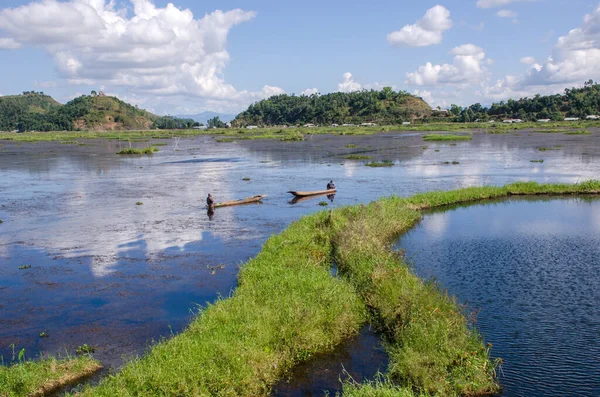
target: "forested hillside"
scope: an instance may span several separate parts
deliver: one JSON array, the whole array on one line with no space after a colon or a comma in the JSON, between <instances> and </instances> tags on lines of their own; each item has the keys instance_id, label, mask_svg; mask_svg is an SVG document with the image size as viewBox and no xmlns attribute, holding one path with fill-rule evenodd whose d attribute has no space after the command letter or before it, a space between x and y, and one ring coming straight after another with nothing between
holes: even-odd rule
<instances>
[{"instance_id":1,"label":"forested hillside","mask_svg":"<svg viewBox=\"0 0 600 397\"><path fill-rule=\"evenodd\" d=\"M325 125L334 124L373 122L383 124L393 124L427 116L431 114L431 108L421 99L403 91L397 92L387 87L380 91L374 90L366 90L347 93L337 92L324 95L298 96L285 94L274 96L251 105L247 110L239 114L231 123L235 126L257 125L261 126L278 125L292 125L310 123Z\"/></svg>"},{"instance_id":2,"label":"forested hillside","mask_svg":"<svg viewBox=\"0 0 600 397\"><path fill-rule=\"evenodd\" d=\"M465 108L453 104L450 109L450 113L455 121L466 122L478 120L485 121L489 119L516 118L526 121L534 121L538 119L551 119L557 121L562 120L566 117L575 117L584 118L589 115L600 115L600 85L590 80L581 88L565 89L563 94L550 95L546 96L537 95L532 98L523 98L516 100L510 99L505 102L494 103L488 108L477 103Z\"/></svg>"},{"instance_id":3,"label":"forested hillside","mask_svg":"<svg viewBox=\"0 0 600 397\"><path fill-rule=\"evenodd\" d=\"M158 128L191 128L196 124L193 120L181 119L170 117L160 117L122 101L115 97L98 95L94 92L90 95L83 95L63 105L57 102L49 96L36 92L25 92L21 95L0 97L0 131L35 131L90 130L124 130Z\"/></svg>"}]
</instances>

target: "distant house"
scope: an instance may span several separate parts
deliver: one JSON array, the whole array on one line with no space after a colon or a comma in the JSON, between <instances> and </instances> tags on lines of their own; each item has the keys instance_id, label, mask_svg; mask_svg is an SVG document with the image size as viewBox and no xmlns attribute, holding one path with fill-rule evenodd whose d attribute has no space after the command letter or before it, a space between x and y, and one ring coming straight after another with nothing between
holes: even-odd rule
<instances>
[{"instance_id":1,"label":"distant house","mask_svg":"<svg viewBox=\"0 0 600 397\"><path fill-rule=\"evenodd\" d=\"M342 126L347 127L352 127L356 125L354 124L349 123L347 124L342 124Z\"/></svg>"},{"instance_id":2,"label":"distant house","mask_svg":"<svg viewBox=\"0 0 600 397\"><path fill-rule=\"evenodd\" d=\"M410 125L411 123L412 122L406 121L401 124L403 125Z\"/></svg>"},{"instance_id":3,"label":"distant house","mask_svg":"<svg viewBox=\"0 0 600 397\"><path fill-rule=\"evenodd\" d=\"M520 119L507 119L503 120L503 123L520 123L524 122Z\"/></svg>"},{"instance_id":4,"label":"distant house","mask_svg":"<svg viewBox=\"0 0 600 397\"><path fill-rule=\"evenodd\" d=\"M17 133L20 131L18 130L13 130L12 133Z\"/></svg>"},{"instance_id":5,"label":"distant house","mask_svg":"<svg viewBox=\"0 0 600 397\"><path fill-rule=\"evenodd\" d=\"M579 118L577 117L567 117L569 118L565 118L564 121L579 121Z\"/></svg>"},{"instance_id":6,"label":"distant house","mask_svg":"<svg viewBox=\"0 0 600 397\"><path fill-rule=\"evenodd\" d=\"M231 128L232 126L231 122L228 122L224 125L226 125L226 128Z\"/></svg>"},{"instance_id":7,"label":"distant house","mask_svg":"<svg viewBox=\"0 0 600 397\"><path fill-rule=\"evenodd\" d=\"M368 122L364 122L366 123L361 123L361 126L376 126L376 124L374 123Z\"/></svg>"},{"instance_id":8,"label":"distant house","mask_svg":"<svg viewBox=\"0 0 600 397\"><path fill-rule=\"evenodd\" d=\"M206 130L208 127L204 125L200 126L196 126L192 128L194 129L199 130Z\"/></svg>"},{"instance_id":9,"label":"distant house","mask_svg":"<svg viewBox=\"0 0 600 397\"><path fill-rule=\"evenodd\" d=\"M339 125L334 123L334 124L331 125L331 127L338 127Z\"/></svg>"},{"instance_id":10,"label":"distant house","mask_svg":"<svg viewBox=\"0 0 600 397\"><path fill-rule=\"evenodd\" d=\"M306 128L312 128L316 127L316 125L311 123L308 123L303 126Z\"/></svg>"},{"instance_id":11,"label":"distant house","mask_svg":"<svg viewBox=\"0 0 600 397\"><path fill-rule=\"evenodd\" d=\"M550 122L551 119L538 119L537 122L546 123Z\"/></svg>"},{"instance_id":12,"label":"distant house","mask_svg":"<svg viewBox=\"0 0 600 397\"><path fill-rule=\"evenodd\" d=\"M588 120L596 120L600 119L600 116L596 115L589 115L585 118Z\"/></svg>"},{"instance_id":13,"label":"distant house","mask_svg":"<svg viewBox=\"0 0 600 397\"><path fill-rule=\"evenodd\" d=\"M489 120L488 123L495 123L495 120Z\"/></svg>"},{"instance_id":14,"label":"distant house","mask_svg":"<svg viewBox=\"0 0 600 397\"><path fill-rule=\"evenodd\" d=\"M255 125L250 125L245 128L250 129L256 129L259 127Z\"/></svg>"}]
</instances>

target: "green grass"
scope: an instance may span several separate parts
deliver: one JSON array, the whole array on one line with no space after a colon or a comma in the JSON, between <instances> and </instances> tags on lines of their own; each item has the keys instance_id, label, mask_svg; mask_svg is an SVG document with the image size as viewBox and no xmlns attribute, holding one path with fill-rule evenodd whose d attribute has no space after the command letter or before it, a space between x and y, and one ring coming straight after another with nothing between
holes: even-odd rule
<instances>
[{"instance_id":1,"label":"green grass","mask_svg":"<svg viewBox=\"0 0 600 397\"><path fill-rule=\"evenodd\" d=\"M533 130L533 132L542 133L565 133L566 131L565 129L557 128L550 128L548 129L537 129Z\"/></svg>"},{"instance_id":2,"label":"green grass","mask_svg":"<svg viewBox=\"0 0 600 397\"><path fill-rule=\"evenodd\" d=\"M376 168L381 167L390 167L394 166L394 162L390 160L384 160L380 162L375 162L365 163L365 166L374 167Z\"/></svg>"},{"instance_id":3,"label":"green grass","mask_svg":"<svg viewBox=\"0 0 600 397\"><path fill-rule=\"evenodd\" d=\"M390 360L388 371L376 381L364 385L344 384L344 393L351 396L432 395L446 396L475 395L498 392L498 386L494 378L496 364L489 359L489 350L463 313L463 307L434 284L425 282L414 275L402 257L391 251L392 243L421 219L423 209L518 195L600 194L600 181L587 181L575 185L559 184L516 183L502 187L485 187L419 194L408 198L391 197L367 204L320 212L295 221L282 233L267 240L259 254L240 269L237 289L227 298L207 306L185 331L156 345L143 357L133 360L95 386L86 386L82 396L137 396L192 395L251 396L268 395L273 384L295 365L316 353L329 351L346 338L357 333L367 318L384 335ZM332 255L339 267L339 277L332 277L330 271Z\"/></svg>"},{"instance_id":4,"label":"green grass","mask_svg":"<svg viewBox=\"0 0 600 397\"><path fill-rule=\"evenodd\" d=\"M60 360L55 358L46 359L42 361L22 361L16 364L9 366L0 365L0 396L7 397L11 397L35 395L40 396L49 395L59 390L66 385L88 376L96 372L103 367L95 360L88 356L81 356L76 358L68 358L64 360Z\"/></svg>"},{"instance_id":5,"label":"green grass","mask_svg":"<svg viewBox=\"0 0 600 397\"><path fill-rule=\"evenodd\" d=\"M424 141L467 141L472 140L472 135L465 135L445 134L428 134L423 136Z\"/></svg>"},{"instance_id":6,"label":"green grass","mask_svg":"<svg viewBox=\"0 0 600 397\"><path fill-rule=\"evenodd\" d=\"M29 264L25 264L27 265L21 265L17 268L20 270L24 270L29 269L33 266Z\"/></svg>"},{"instance_id":7,"label":"green grass","mask_svg":"<svg viewBox=\"0 0 600 397\"><path fill-rule=\"evenodd\" d=\"M353 154L355 155L348 155L344 157L344 159L353 160L365 160L372 159L372 156L364 155L359 155Z\"/></svg>"},{"instance_id":8,"label":"green grass","mask_svg":"<svg viewBox=\"0 0 600 397\"><path fill-rule=\"evenodd\" d=\"M355 144L348 144L347 143L346 148L356 148L359 146Z\"/></svg>"},{"instance_id":9,"label":"green grass","mask_svg":"<svg viewBox=\"0 0 600 397\"><path fill-rule=\"evenodd\" d=\"M349 382L344 385L344 396L403 396L422 395L451 396L493 394L499 391L495 370L498 363L490 360L490 351L463 313L463 308L452 298L432 283L425 282L414 275L403 258L389 249L399 235L410 229L421 217L421 210L436 207L515 195L533 195L596 194L600 193L600 181L589 181L574 185L562 184L541 185L532 182L511 184L504 187L468 188L454 191L419 194L406 199L395 197L379 200L368 205L344 208L336 213L337 232L334 238L335 258L341 275L352 283L369 307L373 316L372 323L385 335L390 361L387 373L375 381L361 385Z\"/></svg>"},{"instance_id":10,"label":"green grass","mask_svg":"<svg viewBox=\"0 0 600 397\"><path fill-rule=\"evenodd\" d=\"M553 147L543 147L537 149L540 151L544 151L559 150L563 147L561 146L557 146Z\"/></svg>"},{"instance_id":11,"label":"green grass","mask_svg":"<svg viewBox=\"0 0 600 397\"><path fill-rule=\"evenodd\" d=\"M159 149L155 147L151 146L147 146L149 147L141 148L126 148L119 151L115 154L126 155L137 155L148 154L152 154L159 151Z\"/></svg>"},{"instance_id":12,"label":"green grass","mask_svg":"<svg viewBox=\"0 0 600 397\"><path fill-rule=\"evenodd\" d=\"M566 135L587 135L591 134L591 132L585 129L581 130L577 130L569 131L565 132Z\"/></svg>"},{"instance_id":13,"label":"green grass","mask_svg":"<svg viewBox=\"0 0 600 397\"><path fill-rule=\"evenodd\" d=\"M184 332L158 344L144 357L130 362L119 372L107 378L98 387L88 387L82 396L184 395L256 396L268 394L271 385L293 366L316 353L330 350L344 339L356 333L366 319L366 308L350 284L330 276L330 259L331 245L328 233L329 215L322 212L293 223L285 232L269 239L264 245L260 254L242 267L237 288L229 299L220 300L208 306Z\"/></svg>"}]
</instances>

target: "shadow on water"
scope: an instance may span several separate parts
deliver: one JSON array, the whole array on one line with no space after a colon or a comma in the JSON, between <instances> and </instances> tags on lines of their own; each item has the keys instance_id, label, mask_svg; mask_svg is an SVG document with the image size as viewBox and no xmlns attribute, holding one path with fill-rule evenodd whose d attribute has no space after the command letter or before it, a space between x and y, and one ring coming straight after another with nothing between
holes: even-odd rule
<instances>
[{"instance_id":1,"label":"shadow on water","mask_svg":"<svg viewBox=\"0 0 600 397\"><path fill-rule=\"evenodd\" d=\"M427 213L419 225L400 238L397 247L402 246L420 277L434 280L466 306L466 311L477 311L477 325L486 342L493 343L492 356L504 359L500 379L506 396L537 395L561 395L600 396L600 305L600 199L587 197L555 198L517 198L434 210Z\"/></svg>"},{"instance_id":2,"label":"shadow on water","mask_svg":"<svg viewBox=\"0 0 600 397\"><path fill-rule=\"evenodd\" d=\"M380 338L369 326L364 326L358 335L344 342L335 348L334 352L323 354L317 354L307 361L293 368L286 378L275 385L271 396L284 396L301 397L322 396L328 393L332 396L341 391L342 381L351 378L358 382L374 379L378 372L385 372L389 361L386 353L381 345Z\"/></svg>"}]
</instances>

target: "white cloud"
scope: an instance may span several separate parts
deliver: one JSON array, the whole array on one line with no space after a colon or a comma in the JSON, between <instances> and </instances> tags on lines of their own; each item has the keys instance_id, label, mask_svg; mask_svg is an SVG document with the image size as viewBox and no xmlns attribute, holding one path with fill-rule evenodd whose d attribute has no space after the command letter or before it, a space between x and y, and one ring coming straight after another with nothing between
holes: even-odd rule
<instances>
[{"instance_id":1,"label":"white cloud","mask_svg":"<svg viewBox=\"0 0 600 397\"><path fill-rule=\"evenodd\" d=\"M516 18L518 15L519 14L511 10L503 9L504 10L500 10L495 14L499 17L504 18Z\"/></svg>"},{"instance_id":2,"label":"white cloud","mask_svg":"<svg viewBox=\"0 0 600 397\"><path fill-rule=\"evenodd\" d=\"M443 33L452 27L452 21L450 17L450 11L441 5L437 5L427 11L423 18L412 25L406 25L400 30L388 34L387 39L389 43L395 46L422 47L438 44L442 41Z\"/></svg>"},{"instance_id":3,"label":"white cloud","mask_svg":"<svg viewBox=\"0 0 600 397\"><path fill-rule=\"evenodd\" d=\"M490 61L485 59L485 52L481 48L471 44L466 44L454 48L450 53L455 56L452 64L433 65L429 62L422 66L416 71L411 73L407 73L405 83L414 85L423 86L442 84L460 84L471 83L479 81L487 74L487 69L484 65Z\"/></svg>"},{"instance_id":4,"label":"white cloud","mask_svg":"<svg viewBox=\"0 0 600 397\"><path fill-rule=\"evenodd\" d=\"M566 36L559 37L552 53L544 62L537 63L533 57L522 58L521 62L530 65L529 71L519 76L507 76L486 89L486 95L494 98L503 99L513 96L525 96L532 95L538 92L543 94L560 92L566 87L578 86L589 79L600 80L600 5L592 12L584 16L582 27L570 30Z\"/></svg>"},{"instance_id":5,"label":"white cloud","mask_svg":"<svg viewBox=\"0 0 600 397\"><path fill-rule=\"evenodd\" d=\"M309 88L304 90L301 92L301 96L302 95L308 96L319 93L317 88Z\"/></svg>"},{"instance_id":6,"label":"white cloud","mask_svg":"<svg viewBox=\"0 0 600 397\"><path fill-rule=\"evenodd\" d=\"M527 56L520 59L520 62L527 65L532 65L536 63L536 61L534 57L530 56Z\"/></svg>"},{"instance_id":7,"label":"white cloud","mask_svg":"<svg viewBox=\"0 0 600 397\"><path fill-rule=\"evenodd\" d=\"M256 12L238 9L227 11L217 10L197 20L189 9L181 10L169 2L164 8L157 7L151 0L129 0L133 7L133 13L125 7L117 8L114 0L71 0L67 1L43 0L18 7L0 10L0 32L4 32L5 38L0 39L0 48L15 48L26 45L42 47L53 57L59 75L72 84L104 84L110 87L118 87L160 97L181 95L187 97L228 102L230 108L239 108L273 93L282 93L281 88L266 86L259 92L238 91L224 80L223 71L229 60L229 55L226 49L228 33L232 27L255 18Z\"/></svg>"},{"instance_id":8,"label":"white cloud","mask_svg":"<svg viewBox=\"0 0 600 397\"><path fill-rule=\"evenodd\" d=\"M347 72L343 74L343 78L342 82L338 84L338 86L337 91L342 92L349 92L358 91L360 90L362 86L357 82L353 80L353 75L349 72Z\"/></svg>"},{"instance_id":9,"label":"white cloud","mask_svg":"<svg viewBox=\"0 0 600 397\"><path fill-rule=\"evenodd\" d=\"M477 3L477 7L482 8L492 8L505 6L513 3L522 2L526 2L539 1L537 0L478 0Z\"/></svg>"},{"instance_id":10,"label":"white cloud","mask_svg":"<svg viewBox=\"0 0 600 397\"><path fill-rule=\"evenodd\" d=\"M12 49L16 49L21 47L21 44L11 38L0 38L0 50L3 49L8 49L6 50Z\"/></svg>"}]
</instances>

